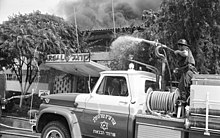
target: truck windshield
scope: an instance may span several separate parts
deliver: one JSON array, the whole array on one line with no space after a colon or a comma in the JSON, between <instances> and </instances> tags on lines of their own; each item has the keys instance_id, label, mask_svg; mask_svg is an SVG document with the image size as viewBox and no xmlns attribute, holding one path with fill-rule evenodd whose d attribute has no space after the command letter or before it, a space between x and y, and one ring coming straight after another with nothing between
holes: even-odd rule
<instances>
[{"instance_id":1,"label":"truck windshield","mask_svg":"<svg viewBox=\"0 0 220 138\"><path fill-rule=\"evenodd\" d=\"M126 78L121 76L120 77L118 76L105 76L102 81L97 91L97 94L105 95L118 96L128 96L128 90Z\"/></svg>"}]
</instances>

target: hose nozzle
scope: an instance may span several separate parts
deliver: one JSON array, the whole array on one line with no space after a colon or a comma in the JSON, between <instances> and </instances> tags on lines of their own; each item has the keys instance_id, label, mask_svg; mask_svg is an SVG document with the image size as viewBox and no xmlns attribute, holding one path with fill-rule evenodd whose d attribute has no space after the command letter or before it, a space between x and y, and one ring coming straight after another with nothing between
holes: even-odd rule
<instances>
[{"instance_id":1,"label":"hose nozzle","mask_svg":"<svg viewBox=\"0 0 220 138\"><path fill-rule=\"evenodd\" d=\"M174 52L174 50L170 48L165 45L155 41L151 41L143 39L142 42L144 42L150 44L154 46L158 47L162 48L161 47L168 49L173 52ZM158 48L158 49L159 49L160 48Z\"/></svg>"}]
</instances>

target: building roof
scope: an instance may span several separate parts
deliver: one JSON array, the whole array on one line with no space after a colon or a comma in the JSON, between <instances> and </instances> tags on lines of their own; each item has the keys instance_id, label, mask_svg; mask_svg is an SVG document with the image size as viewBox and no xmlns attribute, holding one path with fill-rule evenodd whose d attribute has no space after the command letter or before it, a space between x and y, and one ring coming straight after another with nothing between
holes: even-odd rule
<instances>
[{"instance_id":1,"label":"building roof","mask_svg":"<svg viewBox=\"0 0 220 138\"><path fill-rule=\"evenodd\" d=\"M107 59L109 57L107 56L106 52L102 52L98 54L97 55L93 53L94 54L86 53L74 53L67 56L63 54L52 54L47 56L47 59L45 65L56 69L61 71L79 76L84 76L99 77L100 74L99 73L103 71L110 70L108 67L98 63L94 62L95 60L98 61L102 60L102 61ZM106 56L103 55L105 55L106 53Z\"/></svg>"},{"instance_id":2,"label":"building roof","mask_svg":"<svg viewBox=\"0 0 220 138\"><path fill-rule=\"evenodd\" d=\"M46 63L47 66L51 67L64 72L72 74L79 76L84 76L89 77L87 76L95 77L99 77L100 74L99 73L103 71L109 70L111 69L105 66L92 61L88 62L62 62L50 63Z\"/></svg>"}]
</instances>

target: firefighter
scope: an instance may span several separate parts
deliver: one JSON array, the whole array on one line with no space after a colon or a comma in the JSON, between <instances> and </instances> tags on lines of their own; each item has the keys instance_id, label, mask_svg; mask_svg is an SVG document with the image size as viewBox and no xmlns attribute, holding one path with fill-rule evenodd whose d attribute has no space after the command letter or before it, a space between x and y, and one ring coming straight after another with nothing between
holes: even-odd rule
<instances>
[{"instance_id":1,"label":"firefighter","mask_svg":"<svg viewBox=\"0 0 220 138\"><path fill-rule=\"evenodd\" d=\"M173 71L175 72L179 72L181 73L181 77L179 81L178 87L180 91L180 100L187 101L188 98L190 94L190 85L192 84L192 80L193 74L197 73L195 66L195 60L192 54L191 50L190 50L186 40L185 39L181 39L177 42L178 48L178 50L174 51L175 55L177 55L179 62L178 61L179 68L177 68Z\"/></svg>"}]
</instances>

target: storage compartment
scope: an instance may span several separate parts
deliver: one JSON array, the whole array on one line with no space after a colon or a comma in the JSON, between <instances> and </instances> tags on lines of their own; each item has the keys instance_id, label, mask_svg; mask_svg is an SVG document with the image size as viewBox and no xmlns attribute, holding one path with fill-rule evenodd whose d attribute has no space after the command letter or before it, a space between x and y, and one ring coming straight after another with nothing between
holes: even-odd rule
<instances>
[{"instance_id":1,"label":"storage compartment","mask_svg":"<svg viewBox=\"0 0 220 138\"><path fill-rule=\"evenodd\" d=\"M193 76L191 88L190 95L190 107L193 108L206 108L206 105L207 97L208 95L208 99L209 109L220 109L220 75L201 74L200 74L197 74Z\"/></svg>"},{"instance_id":2,"label":"storage compartment","mask_svg":"<svg viewBox=\"0 0 220 138\"><path fill-rule=\"evenodd\" d=\"M139 124L137 127L137 137L135 138L166 138L164 137L169 138L182 138L182 134L183 134L182 132L178 130L174 130L169 128L156 126L150 125Z\"/></svg>"},{"instance_id":3,"label":"storage compartment","mask_svg":"<svg viewBox=\"0 0 220 138\"><path fill-rule=\"evenodd\" d=\"M190 99L190 107L193 108L206 108L206 105L207 97L208 95L208 99L209 109L220 109L220 86L201 85L193 85L191 86Z\"/></svg>"},{"instance_id":4,"label":"storage compartment","mask_svg":"<svg viewBox=\"0 0 220 138\"><path fill-rule=\"evenodd\" d=\"M135 134L135 138L184 138L186 134L183 128L184 128L184 119L170 118L159 116L148 115L144 115L138 114L137 116L136 114L136 119Z\"/></svg>"},{"instance_id":5,"label":"storage compartment","mask_svg":"<svg viewBox=\"0 0 220 138\"><path fill-rule=\"evenodd\" d=\"M192 83L194 85L209 85L220 86L220 75L216 75L204 74L195 74L194 76L193 74Z\"/></svg>"}]
</instances>

